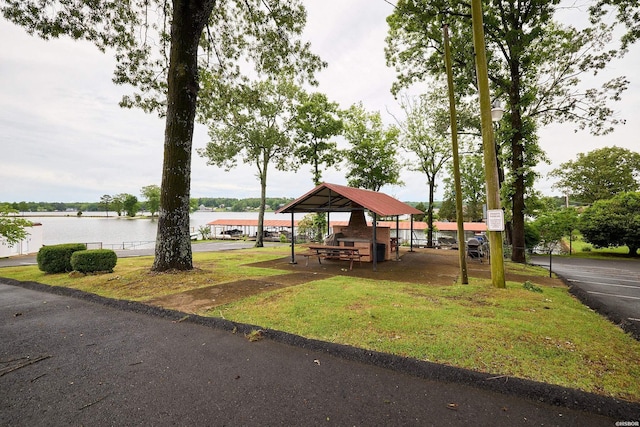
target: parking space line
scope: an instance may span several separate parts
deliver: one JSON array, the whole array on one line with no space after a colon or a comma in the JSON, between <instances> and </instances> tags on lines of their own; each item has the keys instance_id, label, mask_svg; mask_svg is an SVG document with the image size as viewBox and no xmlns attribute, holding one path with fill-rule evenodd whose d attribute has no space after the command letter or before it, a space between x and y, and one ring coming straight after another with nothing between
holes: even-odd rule
<instances>
[{"instance_id":1,"label":"parking space line","mask_svg":"<svg viewBox=\"0 0 640 427\"><path fill-rule=\"evenodd\" d=\"M593 291L587 291L587 293L591 294L607 296L615 297L620 298L632 299L636 300L640 300L640 297L626 296L625 295L613 294L606 293Z\"/></svg>"},{"instance_id":2,"label":"parking space line","mask_svg":"<svg viewBox=\"0 0 640 427\"><path fill-rule=\"evenodd\" d=\"M590 284L606 286L612 286L628 288L636 289L640 289L640 286L623 285L619 284L613 284L600 282L596 282L586 281L575 279L568 279L569 282L574 282L586 284Z\"/></svg>"},{"instance_id":3,"label":"parking space line","mask_svg":"<svg viewBox=\"0 0 640 427\"><path fill-rule=\"evenodd\" d=\"M576 281L575 277L582 278L586 279L591 278L601 279L605 277L611 280L617 280L623 282L640 283L640 277L636 277L630 274L624 273L626 274L620 274L604 276L600 275L593 275L582 273L577 273L573 271L561 270L556 270L557 273L561 274L566 273L564 274L571 275ZM634 278L629 279L630 275Z\"/></svg>"}]
</instances>

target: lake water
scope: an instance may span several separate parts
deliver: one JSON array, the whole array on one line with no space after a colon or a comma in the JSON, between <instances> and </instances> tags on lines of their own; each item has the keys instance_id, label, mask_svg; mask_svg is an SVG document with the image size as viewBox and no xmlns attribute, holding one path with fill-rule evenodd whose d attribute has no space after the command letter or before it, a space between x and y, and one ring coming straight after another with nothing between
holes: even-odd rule
<instances>
[{"instance_id":1,"label":"lake water","mask_svg":"<svg viewBox=\"0 0 640 427\"><path fill-rule=\"evenodd\" d=\"M105 249L114 249L149 248L154 246L157 229L157 219L141 218L131 219L120 217L111 212L108 218L105 213L95 212L86 213L84 216L78 217L73 213L48 213L44 216L35 216L31 213L26 214L28 220L43 224L43 245L50 245L64 243L95 243L100 242ZM190 214L190 227L192 232L197 233L199 227L217 219L258 219L258 212L208 212L200 211ZM265 215L265 219L290 220L290 214L276 214L268 211ZM331 213L332 220L344 219L344 214ZM305 214L296 214L295 219L301 219Z\"/></svg>"}]
</instances>

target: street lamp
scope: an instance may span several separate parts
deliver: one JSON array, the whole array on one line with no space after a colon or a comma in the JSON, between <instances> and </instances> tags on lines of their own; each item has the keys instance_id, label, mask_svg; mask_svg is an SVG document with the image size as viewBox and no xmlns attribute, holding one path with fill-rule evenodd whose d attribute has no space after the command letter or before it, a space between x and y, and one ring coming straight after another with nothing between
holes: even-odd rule
<instances>
[{"instance_id":1,"label":"street lamp","mask_svg":"<svg viewBox=\"0 0 640 427\"><path fill-rule=\"evenodd\" d=\"M500 101L496 99L492 102L491 117L492 121L495 125L493 136L494 143L496 152L496 158L498 173L498 185L500 189L504 180L504 171L502 166L501 157L501 146L498 144L496 136L497 130L499 127L499 123L503 116L505 111L502 107Z\"/></svg>"},{"instance_id":2,"label":"street lamp","mask_svg":"<svg viewBox=\"0 0 640 427\"><path fill-rule=\"evenodd\" d=\"M495 123L499 122L502 118L504 114L505 110L501 107L501 104L499 100L495 100L492 104L491 115L492 121Z\"/></svg>"}]
</instances>

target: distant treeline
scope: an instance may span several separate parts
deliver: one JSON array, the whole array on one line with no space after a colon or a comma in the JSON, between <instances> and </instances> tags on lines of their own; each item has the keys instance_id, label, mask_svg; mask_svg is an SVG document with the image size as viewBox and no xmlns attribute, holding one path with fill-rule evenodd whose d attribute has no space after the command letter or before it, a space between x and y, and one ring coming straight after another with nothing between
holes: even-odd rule
<instances>
[{"instance_id":1,"label":"distant treeline","mask_svg":"<svg viewBox=\"0 0 640 427\"><path fill-rule=\"evenodd\" d=\"M99 202L74 202L70 203L56 202L14 202L12 203L0 202L0 205L7 205L12 209L21 212L58 212L71 211L94 212L104 211L105 205ZM252 198L242 199L241 198L195 198L191 199L191 205L194 210L204 207L208 209L238 212L257 210L260 202L260 198ZM280 207L289 203L295 199L292 198L266 198L267 210L276 210ZM559 207L564 205L565 201L564 197L547 197L550 202ZM427 203L410 201L405 203L425 211ZM439 209L442 204L441 200L434 203L434 209ZM140 201L141 207L145 211L145 201Z\"/></svg>"},{"instance_id":2,"label":"distant treeline","mask_svg":"<svg viewBox=\"0 0 640 427\"><path fill-rule=\"evenodd\" d=\"M260 198L248 198L244 199L228 198L196 198L198 208L202 207L219 210L224 210L236 212L241 212L249 210L258 210L260 203ZM294 200L293 198L266 198L267 210L276 210L280 207L285 205Z\"/></svg>"},{"instance_id":3,"label":"distant treeline","mask_svg":"<svg viewBox=\"0 0 640 427\"><path fill-rule=\"evenodd\" d=\"M0 201L0 205L7 205L12 209L21 212L62 212L66 211L99 212L105 210L105 204L98 201L94 202L23 202L8 203ZM238 199L234 198L193 198L190 205L196 210L202 207L209 209L222 210L237 212L241 212L258 209L260 202L259 198ZM266 203L269 210L275 210L293 200L292 198L267 198ZM145 210L145 201L140 201L141 208Z\"/></svg>"}]
</instances>

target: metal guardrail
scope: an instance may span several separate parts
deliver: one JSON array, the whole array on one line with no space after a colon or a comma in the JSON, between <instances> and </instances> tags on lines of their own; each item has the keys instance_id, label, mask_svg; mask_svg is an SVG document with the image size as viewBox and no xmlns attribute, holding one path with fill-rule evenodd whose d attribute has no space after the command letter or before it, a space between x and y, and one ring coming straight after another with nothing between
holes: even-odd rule
<instances>
[{"instance_id":1,"label":"metal guardrail","mask_svg":"<svg viewBox=\"0 0 640 427\"><path fill-rule=\"evenodd\" d=\"M103 245L113 250L133 250L137 249L142 246L148 246L155 243L155 239L154 241L135 241L123 242L120 244L113 244Z\"/></svg>"}]
</instances>

